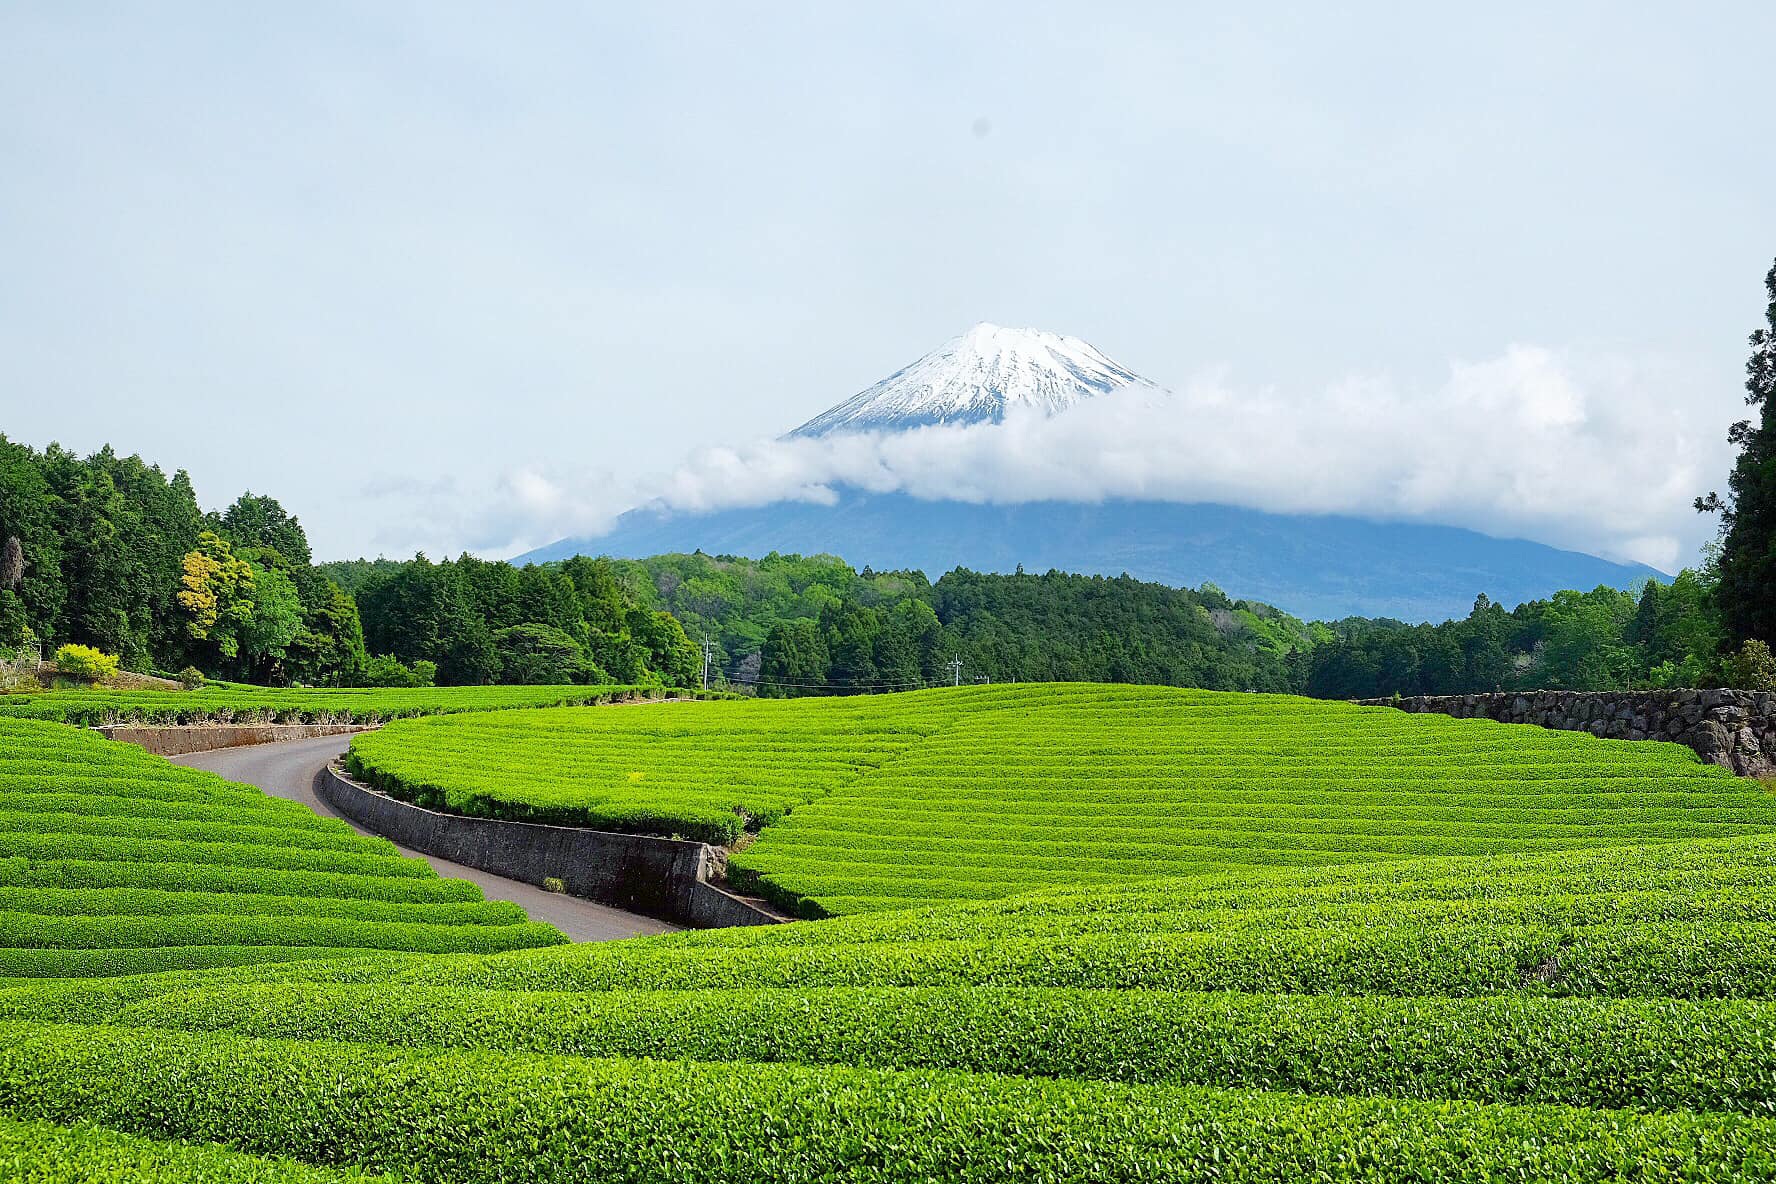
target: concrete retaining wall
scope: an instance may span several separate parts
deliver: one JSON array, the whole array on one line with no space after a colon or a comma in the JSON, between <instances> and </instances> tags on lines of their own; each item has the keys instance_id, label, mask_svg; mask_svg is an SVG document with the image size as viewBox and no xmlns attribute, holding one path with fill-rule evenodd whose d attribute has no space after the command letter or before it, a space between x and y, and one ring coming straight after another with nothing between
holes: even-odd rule
<instances>
[{"instance_id":1,"label":"concrete retaining wall","mask_svg":"<svg viewBox=\"0 0 1776 1184\"><path fill-rule=\"evenodd\" d=\"M1776 693L1712 689L1621 692L1511 692L1360 700L1363 705L1393 706L1411 712L1429 712L1587 732L1605 738L1672 741L1690 746L1705 760L1749 777L1776 775Z\"/></svg>"},{"instance_id":2,"label":"concrete retaining wall","mask_svg":"<svg viewBox=\"0 0 1776 1184\"><path fill-rule=\"evenodd\" d=\"M706 928L775 923L783 919L708 882L717 860L706 843L501 820L435 812L391 797L350 778L336 764L325 771L317 788L320 797L348 818L404 847L538 886L551 877L562 880L570 894L688 926Z\"/></svg>"},{"instance_id":3,"label":"concrete retaining wall","mask_svg":"<svg viewBox=\"0 0 1776 1184\"><path fill-rule=\"evenodd\" d=\"M96 729L108 739L134 744L158 755L169 756L237 747L352 733L368 730L366 725L334 724L275 724L241 725L200 724L175 726L127 725L102 726Z\"/></svg>"}]
</instances>

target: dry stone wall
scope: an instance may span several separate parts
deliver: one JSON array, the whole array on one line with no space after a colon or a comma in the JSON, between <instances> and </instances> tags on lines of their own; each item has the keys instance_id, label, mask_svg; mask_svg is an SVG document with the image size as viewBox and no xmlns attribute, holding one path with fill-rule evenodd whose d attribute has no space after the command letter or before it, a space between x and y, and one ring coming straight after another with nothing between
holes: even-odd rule
<instances>
[{"instance_id":1,"label":"dry stone wall","mask_svg":"<svg viewBox=\"0 0 1776 1184\"><path fill-rule=\"evenodd\" d=\"M134 744L158 755L169 756L210 751L224 748L264 744L353 733L370 730L369 725L305 724L253 724L249 725L211 724L162 726L129 724L103 726L95 729L111 740Z\"/></svg>"},{"instance_id":2,"label":"dry stone wall","mask_svg":"<svg viewBox=\"0 0 1776 1184\"><path fill-rule=\"evenodd\" d=\"M1588 732L1604 738L1669 741L1688 745L1705 760L1750 777L1776 775L1776 693L1719 689L1622 692L1573 692L1567 691L1511 692L1360 700L1365 705L1393 706L1400 709Z\"/></svg>"},{"instance_id":3,"label":"dry stone wall","mask_svg":"<svg viewBox=\"0 0 1776 1184\"><path fill-rule=\"evenodd\" d=\"M561 879L568 893L684 925L707 928L776 923L785 919L753 901L733 894L710 882L718 868L716 850L701 842L509 821L436 812L394 798L352 779L335 762L321 774L315 788L319 797L344 816L404 847L534 885Z\"/></svg>"}]
</instances>

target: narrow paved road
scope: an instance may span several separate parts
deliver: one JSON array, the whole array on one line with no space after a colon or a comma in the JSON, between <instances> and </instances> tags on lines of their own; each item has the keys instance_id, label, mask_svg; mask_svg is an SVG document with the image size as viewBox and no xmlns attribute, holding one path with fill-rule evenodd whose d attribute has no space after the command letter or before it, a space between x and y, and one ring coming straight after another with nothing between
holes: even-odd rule
<instances>
[{"instance_id":1,"label":"narrow paved road","mask_svg":"<svg viewBox=\"0 0 1776 1184\"><path fill-rule=\"evenodd\" d=\"M213 771L233 781L254 785L272 795L298 801L322 816L339 817L338 813L317 797L314 785L327 764L346 750L350 736L334 736L189 754L170 758L177 763ZM673 931L677 927L655 919L575 897L548 892L538 887L403 848L401 853L426 860L444 877L467 879L479 885L488 899L514 901L534 920L552 924L574 941L597 941ZM361 833L373 833L351 823Z\"/></svg>"}]
</instances>

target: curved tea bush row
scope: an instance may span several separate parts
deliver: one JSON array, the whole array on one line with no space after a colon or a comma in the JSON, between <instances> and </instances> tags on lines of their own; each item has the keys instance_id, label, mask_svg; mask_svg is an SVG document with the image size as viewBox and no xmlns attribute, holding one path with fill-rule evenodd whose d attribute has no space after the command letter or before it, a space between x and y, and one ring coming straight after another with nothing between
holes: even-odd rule
<instances>
[{"instance_id":1,"label":"curved tea bush row","mask_svg":"<svg viewBox=\"0 0 1776 1184\"><path fill-rule=\"evenodd\" d=\"M249 967L253 964L301 961L322 957L348 959L388 953L386 949L266 945L232 945L208 943L199 945L119 948L71 949L0 948L0 980L69 979L146 975L195 969Z\"/></svg>"},{"instance_id":2,"label":"curved tea bush row","mask_svg":"<svg viewBox=\"0 0 1776 1184\"><path fill-rule=\"evenodd\" d=\"M425 862L404 857L386 840L360 835L338 819L322 819L301 807L76 729L38 721L0 718L0 977L31 978L129 974L379 950L483 953L556 944L565 939L550 926L531 924L516 906L488 904L471 883L440 880Z\"/></svg>"},{"instance_id":3,"label":"curved tea bush row","mask_svg":"<svg viewBox=\"0 0 1776 1184\"><path fill-rule=\"evenodd\" d=\"M334 951L308 950L305 958L198 968L171 968L122 977L0 980L0 1020L107 1024L130 1005L172 992L217 987L295 983L355 984L390 981L402 968L423 961L437 963L451 960L444 956L385 951L360 951L351 957L341 957Z\"/></svg>"},{"instance_id":4,"label":"curved tea bush row","mask_svg":"<svg viewBox=\"0 0 1776 1184\"><path fill-rule=\"evenodd\" d=\"M1031 889L1244 867L1336 865L1426 855L1484 855L1730 836L1776 828L1776 798L1675 746L1600 741L1586 735L1493 725L1464 730L1453 720L1429 728L1403 729L1369 709L1250 696L1150 689L1065 688L1053 698L974 713L878 772L796 811L731 861L732 877L807 915L901 907L921 900L985 899ZM1705 801L1704 812L1672 812L1670 795Z\"/></svg>"},{"instance_id":5,"label":"curved tea bush row","mask_svg":"<svg viewBox=\"0 0 1776 1184\"><path fill-rule=\"evenodd\" d=\"M162 840L179 844L277 845L284 842L316 855L329 850L399 859L396 847L386 840L359 834L338 819L321 819L335 825L323 827L287 825L280 812L240 809L217 811L210 817L187 820L137 817L113 812L102 799L95 799L91 809L65 812L17 811L0 806L0 829L16 837L48 835Z\"/></svg>"},{"instance_id":6,"label":"curved tea bush row","mask_svg":"<svg viewBox=\"0 0 1776 1184\"><path fill-rule=\"evenodd\" d=\"M1620 1180L1624 1164L1652 1179L1762 1180L1776 1170L1776 1123L1739 1116L1605 1112L1558 1107L1344 1098L931 1072L558 1057L459 1050L438 1054L341 1043L298 1043L132 1029L8 1025L0 1028L0 1107L20 1117L91 1122L155 1137L230 1141L244 1152L289 1154L317 1164L400 1170L405 1176L454 1181L783 1180L1163 1180L1228 1178L1259 1181L1402 1179Z\"/></svg>"},{"instance_id":7,"label":"curved tea bush row","mask_svg":"<svg viewBox=\"0 0 1776 1184\"><path fill-rule=\"evenodd\" d=\"M1036 894L954 908L858 915L821 923L690 933L646 941L534 951L411 969L407 981L508 989L731 989L737 987L974 986L1468 996L1521 992L1541 995L1708 998L1776 998L1776 835L1743 839L1476 860L1419 860L1250 877L1233 874Z\"/></svg>"},{"instance_id":8,"label":"curved tea bush row","mask_svg":"<svg viewBox=\"0 0 1776 1184\"><path fill-rule=\"evenodd\" d=\"M206 863L223 866L265 868L273 870L328 871L393 878L427 878L436 875L427 864L395 854L381 840L365 839L366 846L358 849L311 849L273 846L270 837L258 842L202 841L170 836L97 835L85 833L43 833L0 831L0 859L19 856L33 863L68 859L97 862L134 861L165 864Z\"/></svg>"},{"instance_id":9,"label":"curved tea bush row","mask_svg":"<svg viewBox=\"0 0 1776 1184\"><path fill-rule=\"evenodd\" d=\"M255 866L182 863L176 860L152 863L54 858L34 863L21 856L0 857L0 885L87 890L123 888L299 897L319 897L401 902L460 902L481 900L480 889L469 881L412 875L379 875L347 872L276 869Z\"/></svg>"},{"instance_id":10,"label":"curved tea bush row","mask_svg":"<svg viewBox=\"0 0 1776 1184\"><path fill-rule=\"evenodd\" d=\"M996 899L1046 886L1096 885L1241 868L1322 867L1424 856L1489 855L1703 839L1776 831L1776 797L1675 745L1596 740L1593 736L1290 698L1148 687L1051 684L945 689L869 698L661 705L617 711L567 709L408 720L354 740L348 762L355 775L399 797L433 808L483 816L664 834L732 844L749 828L761 833L729 862L732 881L806 917L902 908L923 902Z\"/></svg>"},{"instance_id":11,"label":"curved tea bush row","mask_svg":"<svg viewBox=\"0 0 1776 1184\"><path fill-rule=\"evenodd\" d=\"M271 984L212 987L166 993L117 1010L111 1023L272 1038L533 1051L586 1056L956 1069L978 1072L1345 1094L1652 1110L1727 1110L1767 1117L1776 1113L1776 1002L1493 997L1462 999L992 988L745 989L720 991L617 991L595 994L483 991L377 983L372 985ZM52 998L36 1018L62 1019Z\"/></svg>"},{"instance_id":12,"label":"curved tea bush row","mask_svg":"<svg viewBox=\"0 0 1776 1184\"><path fill-rule=\"evenodd\" d=\"M35 719L86 726L132 723L162 725L213 723L374 723L401 718L457 712L607 703L634 696L663 694L662 688L630 685L590 686L567 685L411 688L274 689L238 686L213 687L187 691L85 689L0 695L0 717ZM676 697L708 697L708 692L673 690Z\"/></svg>"},{"instance_id":13,"label":"curved tea bush row","mask_svg":"<svg viewBox=\"0 0 1776 1184\"><path fill-rule=\"evenodd\" d=\"M807 946L779 948L631 948L446 966L418 974L414 980L500 988L554 990L651 989L729 989L738 984L799 987L965 985L1403 995L1483 995L1525 990L1546 994L1708 998L1769 998L1776 995L1776 925L1709 927L1682 925L1589 927L1575 937L1556 927L1454 927L1425 931L1395 929L1304 931L1268 937L1258 933L1128 935L1048 941L1004 937L971 941Z\"/></svg>"},{"instance_id":14,"label":"curved tea bush row","mask_svg":"<svg viewBox=\"0 0 1776 1184\"><path fill-rule=\"evenodd\" d=\"M23 1122L0 1119L0 1179L26 1184L333 1184L354 1181L390 1180L384 1176L369 1177L353 1170L342 1171L311 1167L287 1160L248 1155L217 1144L194 1144L160 1141L119 1133L92 1126L65 1127L45 1122Z\"/></svg>"},{"instance_id":15,"label":"curved tea bush row","mask_svg":"<svg viewBox=\"0 0 1776 1184\"><path fill-rule=\"evenodd\" d=\"M464 924L440 924L281 914L244 916L236 913L65 916L0 911L0 950L40 949L73 950L203 945L349 948L488 953L558 944L560 935L552 927L504 915L499 921Z\"/></svg>"},{"instance_id":16,"label":"curved tea bush row","mask_svg":"<svg viewBox=\"0 0 1776 1184\"><path fill-rule=\"evenodd\" d=\"M469 899L453 902L413 902L358 898L126 888L95 888L79 889L0 886L0 916L11 913L69 917L93 915L143 917L201 914L245 914L256 917L308 917L446 925L508 925L528 920L521 907L512 902Z\"/></svg>"}]
</instances>

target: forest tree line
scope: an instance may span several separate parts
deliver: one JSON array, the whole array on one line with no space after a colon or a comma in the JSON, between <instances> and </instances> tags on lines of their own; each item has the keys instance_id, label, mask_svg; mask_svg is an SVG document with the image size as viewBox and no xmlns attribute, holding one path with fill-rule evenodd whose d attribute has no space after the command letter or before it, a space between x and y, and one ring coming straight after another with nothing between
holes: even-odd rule
<instances>
[{"instance_id":1,"label":"forest tree line","mask_svg":"<svg viewBox=\"0 0 1776 1184\"><path fill-rule=\"evenodd\" d=\"M1587 690L1709 685L1761 685L1756 665L1741 664L1717 604L1713 564L1635 589L1574 590L1507 608L1481 595L1468 617L1435 625L1356 617L1333 622L1305 622L1266 604L1233 599L1212 585L1185 590L1123 577L978 573L958 568L932 583L919 572L856 570L834 556L769 555L759 560L696 553L617 563L695 633L715 640L719 669L735 685L768 696L849 693L977 681L1081 681L1136 682L1346 698L1541 688Z\"/></svg>"},{"instance_id":2,"label":"forest tree line","mask_svg":"<svg viewBox=\"0 0 1776 1184\"><path fill-rule=\"evenodd\" d=\"M1075 681L1140 682L1235 690L1286 691L1294 685L1289 655L1333 638L1330 632L1260 603L1234 600L1210 584L1192 591L1133 579L1054 572L995 574L958 569L931 583L921 571L858 571L837 557L772 554L758 560L692 553L621 562L639 592L678 617L693 634L710 638L727 681L770 697L860 692L974 681Z\"/></svg>"},{"instance_id":3,"label":"forest tree line","mask_svg":"<svg viewBox=\"0 0 1776 1184\"><path fill-rule=\"evenodd\" d=\"M207 677L261 684L322 686L601 682L692 684L700 674L700 655L674 619L628 595L608 563L585 559L546 569L472 559L316 565L302 524L271 497L245 493L222 511L203 511L185 471L172 473L107 447L85 458L54 444L40 452L0 436L0 656L74 642L117 656L127 671L169 674L189 669Z\"/></svg>"}]
</instances>

